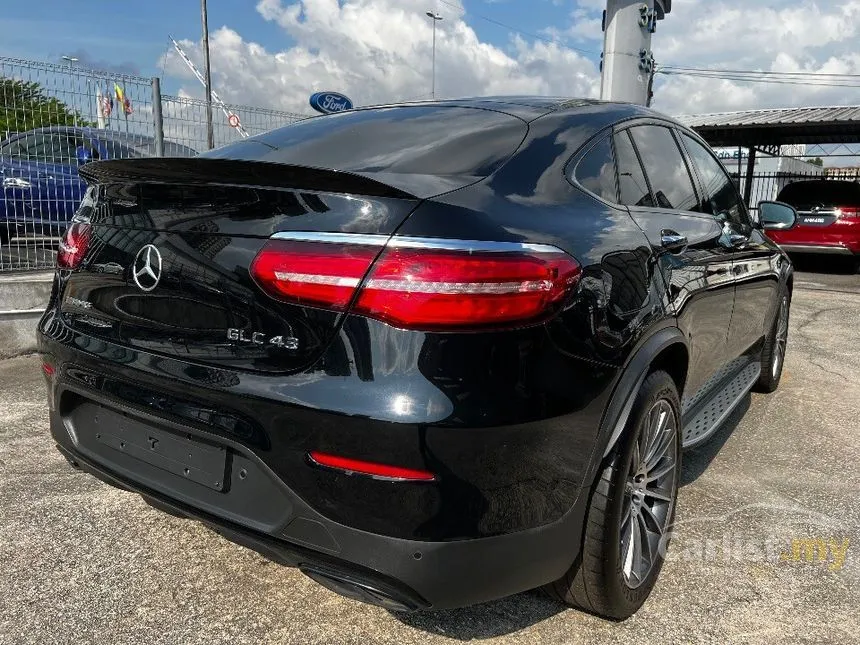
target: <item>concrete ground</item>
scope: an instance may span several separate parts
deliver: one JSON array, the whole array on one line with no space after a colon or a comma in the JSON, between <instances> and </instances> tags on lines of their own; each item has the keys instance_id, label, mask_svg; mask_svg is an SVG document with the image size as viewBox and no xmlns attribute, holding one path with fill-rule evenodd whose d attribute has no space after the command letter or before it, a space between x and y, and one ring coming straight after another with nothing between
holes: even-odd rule
<instances>
[{"instance_id":1,"label":"concrete ground","mask_svg":"<svg viewBox=\"0 0 860 645\"><path fill-rule=\"evenodd\" d=\"M149 508L135 495L119 491L71 469L54 449L48 434L43 381L37 357L20 357L0 362L0 643L281 643L370 644L451 643L474 640L490 643L860 643L860 482L860 276L805 272L797 275L788 359L781 387L775 395L750 395L711 443L686 455L676 534L663 573L649 601L635 617L617 624L561 607L536 591L462 610L399 615L340 598L293 570L285 569L223 539L194 522L170 517Z\"/></svg>"}]
</instances>

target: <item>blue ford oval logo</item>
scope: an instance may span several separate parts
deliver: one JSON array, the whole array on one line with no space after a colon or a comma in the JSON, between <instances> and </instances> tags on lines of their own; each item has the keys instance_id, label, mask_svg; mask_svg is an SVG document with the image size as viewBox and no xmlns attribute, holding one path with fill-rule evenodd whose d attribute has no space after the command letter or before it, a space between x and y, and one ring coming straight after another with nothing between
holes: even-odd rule
<instances>
[{"instance_id":1,"label":"blue ford oval logo","mask_svg":"<svg viewBox=\"0 0 860 645\"><path fill-rule=\"evenodd\" d=\"M352 101L344 95L334 92L318 92L311 95L309 102L311 107L317 111L326 114L352 109L353 105Z\"/></svg>"}]
</instances>

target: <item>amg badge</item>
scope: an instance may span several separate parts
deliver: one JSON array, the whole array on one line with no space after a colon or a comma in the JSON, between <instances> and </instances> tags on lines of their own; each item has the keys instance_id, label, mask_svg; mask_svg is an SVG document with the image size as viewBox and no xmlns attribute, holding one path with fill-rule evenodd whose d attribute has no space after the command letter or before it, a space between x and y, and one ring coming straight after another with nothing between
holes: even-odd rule
<instances>
[{"instance_id":1,"label":"amg badge","mask_svg":"<svg viewBox=\"0 0 860 645\"><path fill-rule=\"evenodd\" d=\"M299 342L298 339L292 336L279 335L270 337L263 333L234 328L227 328L227 339L233 341L240 343L259 345L266 345L291 350L297 350Z\"/></svg>"}]
</instances>

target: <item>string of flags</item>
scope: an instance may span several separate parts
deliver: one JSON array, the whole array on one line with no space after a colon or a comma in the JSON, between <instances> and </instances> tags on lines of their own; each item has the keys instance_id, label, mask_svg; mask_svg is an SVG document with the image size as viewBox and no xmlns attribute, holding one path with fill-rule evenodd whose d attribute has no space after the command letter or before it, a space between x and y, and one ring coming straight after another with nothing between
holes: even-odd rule
<instances>
[{"instance_id":1,"label":"string of flags","mask_svg":"<svg viewBox=\"0 0 860 645\"><path fill-rule=\"evenodd\" d=\"M112 94L107 84L103 92L100 86L98 90L97 98L99 109L99 115L105 119L109 119L115 106L114 98L116 101L116 106L127 116L133 113L133 109L131 101L125 93L122 87L115 82Z\"/></svg>"}]
</instances>

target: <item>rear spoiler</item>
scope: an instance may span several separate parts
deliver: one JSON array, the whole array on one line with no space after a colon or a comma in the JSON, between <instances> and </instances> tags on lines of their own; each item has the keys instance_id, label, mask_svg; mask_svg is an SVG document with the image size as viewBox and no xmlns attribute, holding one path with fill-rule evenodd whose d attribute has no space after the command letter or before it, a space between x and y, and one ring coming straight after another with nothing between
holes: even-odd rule
<instances>
[{"instance_id":1,"label":"rear spoiler","mask_svg":"<svg viewBox=\"0 0 860 645\"><path fill-rule=\"evenodd\" d=\"M161 158L153 157L90 162L81 167L78 174L90 184L124 183L129 182L159 184L210 185L294 189L405 199L416 199L416 195L367 176L337 170L255 161L201 157L185 158Z\"/></svg>"}]
</instances>

